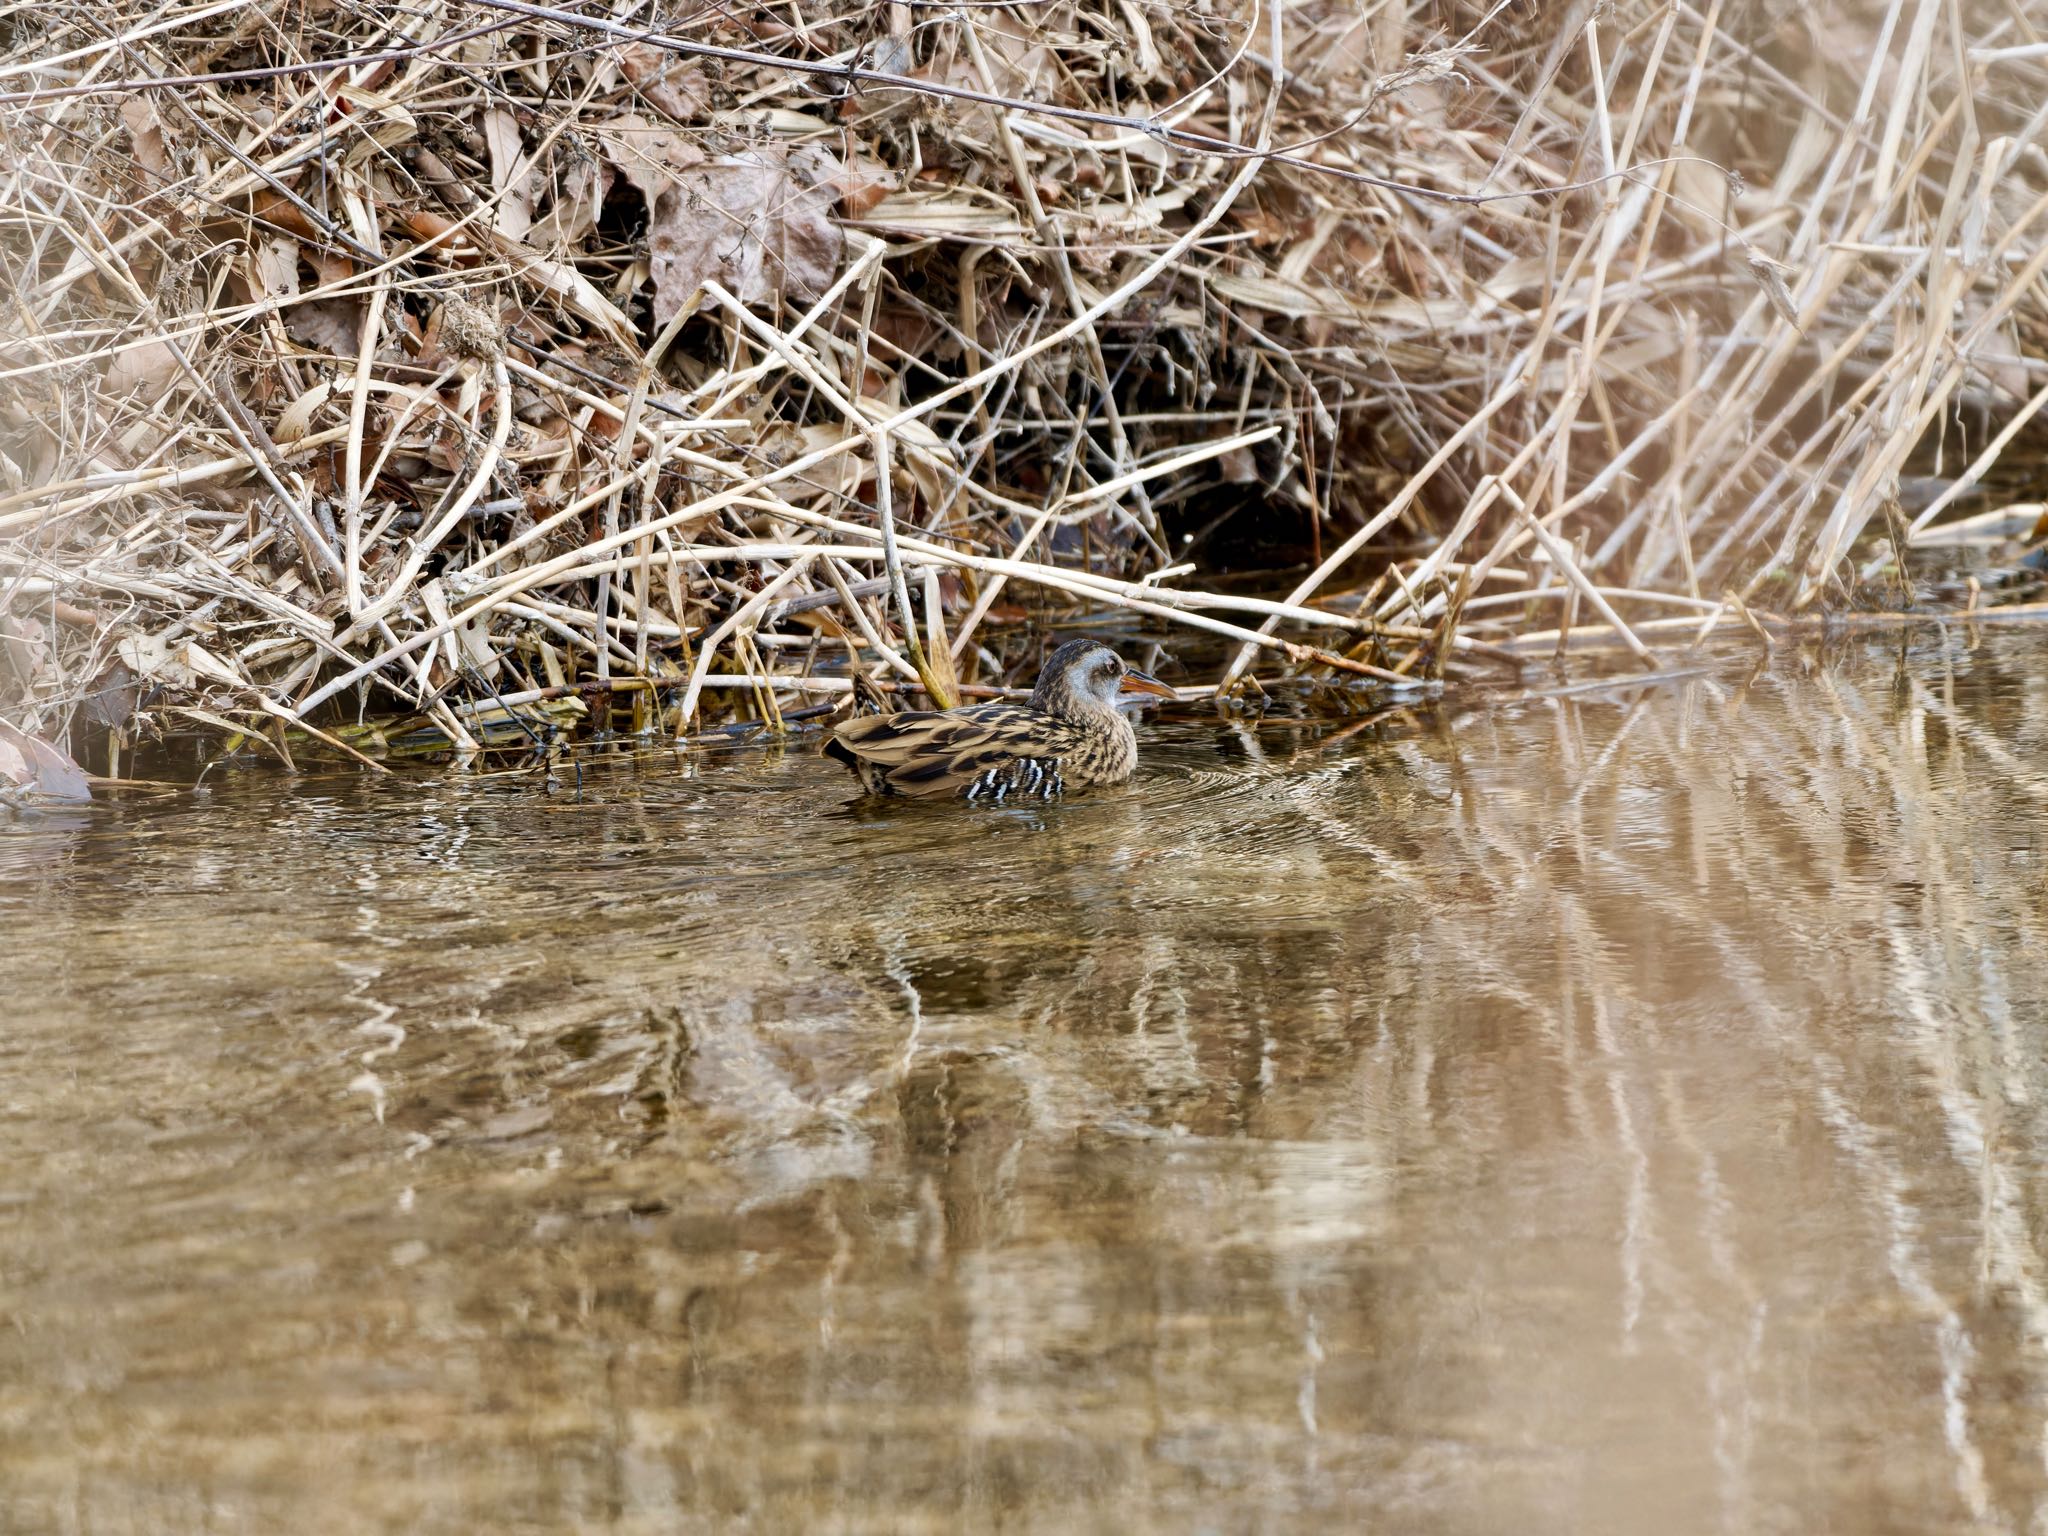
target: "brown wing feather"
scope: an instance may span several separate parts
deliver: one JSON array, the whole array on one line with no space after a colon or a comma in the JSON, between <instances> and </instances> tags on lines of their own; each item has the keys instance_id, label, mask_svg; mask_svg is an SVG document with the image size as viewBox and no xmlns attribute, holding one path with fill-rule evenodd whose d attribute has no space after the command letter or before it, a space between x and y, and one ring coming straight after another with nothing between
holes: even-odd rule
<instances>
[{"instance_id":1,"label":"brown wing feather","mask_svg":"<svg viewBox=\"0 0 2048 1536\"><path fill-rule=\"evenodd\" d=\"M1075 749L1082 735L1074 726L1033 708L998 702L949 712L911 712L855 718L835 729L832 745L842 750L832 754L848 758L871 788L917 797L963 794L986 771L1020 759L1056 759Z\"/></svg>"}]
</instances>

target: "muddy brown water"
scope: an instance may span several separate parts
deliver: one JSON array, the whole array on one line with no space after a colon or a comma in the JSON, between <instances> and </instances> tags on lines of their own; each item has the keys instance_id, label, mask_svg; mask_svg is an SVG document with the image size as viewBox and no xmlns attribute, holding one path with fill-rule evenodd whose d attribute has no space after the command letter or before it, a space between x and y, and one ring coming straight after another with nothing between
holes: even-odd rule
<instances>
[{"instance_id":1,"label":"muddy brown water","mask_svg":"<svg viewBox=\"0 0 2048 1536\"><path fill-rule=\"evenodd\" d=\"M0 825L0 1531L36 1532L1010 1531L2030 1532L2048 1516L2048 636L1953 628L1481 709L1432 709L1341 732L1180 724L1153 729L1135 787L1044 811L851 809L840 770L802 748L591 764L580 799L515 778L215 775L202 793Z\"/></svg>"}]
</instances>

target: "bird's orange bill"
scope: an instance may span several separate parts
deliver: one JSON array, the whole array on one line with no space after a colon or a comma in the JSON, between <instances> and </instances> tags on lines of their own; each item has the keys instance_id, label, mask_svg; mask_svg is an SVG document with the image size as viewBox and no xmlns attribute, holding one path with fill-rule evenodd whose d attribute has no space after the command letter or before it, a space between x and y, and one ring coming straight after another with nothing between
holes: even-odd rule
<instances>
[{"instance_id":1,"label":"bird's orange bill","mask_svg":"<svg viewBox=\"0 0 2048 1536\"><path fill-rule=\"evenodd\" d=\"M1121 695L1150 695L1170 700L1177 700L1177 691L1146 673L1133 669L1127 671L1121 679Z\"/></svg>"}]
</instances>

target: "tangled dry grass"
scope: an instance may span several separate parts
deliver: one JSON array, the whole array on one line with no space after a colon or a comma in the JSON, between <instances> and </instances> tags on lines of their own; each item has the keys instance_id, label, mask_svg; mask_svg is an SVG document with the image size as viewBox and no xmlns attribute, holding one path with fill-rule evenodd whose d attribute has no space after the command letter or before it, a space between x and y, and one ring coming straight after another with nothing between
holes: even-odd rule
<instances>
[{"instance_id":1,"label":"tangled dry grass","mask_svg":"<svg viewBox=\"0 0 2048 1536\"><path fill-rule=\"evenodd\" d=\"M12 9L0 23L7 327L0 367L0 720L57 747L193 729L291 752L313 738L363 759L411 728L463 749L574 718L676 735L733 710L779 725L872 667L942 702L1012 680L1046 625L1132 616L1168 651L1190 630L1226 644L1217 689L1278 668L1383 682L1485 669L1598 632L1644 657L1717 628L1913 597L1900 568L1915 527L1963 504L2048 405L2047 42L2023 7L1954 0L1646 0L1477 6L1460 0L1054 0L1002 3L570 8L505 0L123 3Z\"/></svg>"}]
</instances>

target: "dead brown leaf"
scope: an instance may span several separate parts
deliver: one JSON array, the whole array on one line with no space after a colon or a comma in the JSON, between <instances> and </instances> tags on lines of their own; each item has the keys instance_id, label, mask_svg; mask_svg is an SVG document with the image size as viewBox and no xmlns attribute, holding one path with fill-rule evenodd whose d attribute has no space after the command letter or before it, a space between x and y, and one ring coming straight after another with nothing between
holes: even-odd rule
<instances>
[{"instance_id":1,"label":"dead brown leaf","mask_svg":"<svg viewBox=\"0 0 2048 1536\"><path fill-rule=\"evenodd\" d=\"M845 165L833 183L838 195L843 213L847 218L860 219L897 188L899 177L879 162L862 157Z\"/></svg>"},{"instance_id":2,"label":"dead brown leaf","mask_svg":"<svg viewBox=\"0 0 2048 1536\"><path fill-rule=\"evenodd\" d=\"M536 190L536 207L544 201L546 211L535 219L526 237L529 244L547 253L580 243L595 230L605 197L615 180L611 168L579 144L559 145L553 159L553 177Z\"/></svg>"},{"instance_id":3,"label":"dead brown leaf","mask_svg":"<svg viewBox=\"0 0 2048 1536\"><path fill-rule=\"evenodd\" d=\"M84 724L100 728L119 728L126 725L140 706L140 693L135 676L122 662L114 661L101 673L81 700L78 718Z\"/></svg>"},{"instance_id":4,"label":"dead brown leaf","mask_svg":"<svg viewBox=\"0 0 2048 1536\"><path fill-rule=\"evenodd\" d=\"M92 798L87 776L65 751L0 720L0 785L27 790L40 797L65 801L83 801Z\"/></svg>"},{"instance_id":5,"label":"dead brown leaf","mask_svg":"<svg viewBox=\"0 0 2048 1536\"><path fill-rule=\"evenodd\" d=\"M359 352L363 315L361 302L351 298L315 299L284 310L284 327L290 338L313 350L327 353L339 359L354 359Z\"/></svg>"},{"instance_id":6,"label":"dead brown leaf","mask_svg":"<svg viewBox=\"0 0 2048 1536\"><path fill-rule=\"evenodd\" d=\"M1798 308L1788 285L1788 277L1797 275L1796 269L1776 260L1745 241L1743 249L1749 272L1763 291L1773 311L1796 331L1800 329Z\"/></svg>"},{"instance_id":7,"label":"dead brown leaf","mask_svg":"<svg viewBox=\"0 0 2048 1536\"><path fill-rule=\"evenodd\" d=\"M135 396L146 401L158 399L183 373L175 354L167 343L151 341L116 353L103 376L104 387L115 397Z\"/></svg>"},{"instance_id":8,"label":"dead brown leaf","mask_svg":"<svg viewBox=\"0 0 2048 1536\"><path fill-rule=\"evenodd\" d=\"M617 169L641 195L652 216L663 193L675 186L682 172L701 166L708 157L694 142L670 128L657 125L635 114L622 114L601 125L594 134Z\"/></svg>"},{"instance_id":9,"label":"dead brown leaf","mask_svg":"<svg viewBox=\"0 0 2048 1536\"><path fill-rule=\"evenodd\" d=\"M681 174L653 203L650 233L656 323L665 323L686 305L706 281L716 281L746 304L772 304L786 298L800 302L815 298L829 286L839 267L845 236L830 215L841 167L830 153L807 147L787 152L779 146L766 146L721 157Z\"/></svg>"},{"instance_id":10,"label":"dead brown leaf","mask_svg":"<svg viewBox=\"0 0 2048 1536\"><path fill-rule=\"evenodd\" d=\"M288 236L271 236L256 240L249 250L248 267L252 296L259 301L298 294L299 290L299 248L297 240Z\"/></svg>"},{"instance_id":11,"label":"dead brown leaf","mask_svg":"<svg viewBox=\"0 0 2048 1536\"><path fill-rule=\"evenodd\" d=\"M506 109L492 105L483 112L483 129L489 152L493 193L497 194L495 228L511 239L525 239L532 222L532 191L529 162L516 116Z\"/></svg>"},{"instance_id":12,"label":"dead brown leaf","mask_svg":"<svg viewBox=\"0 0 2048 1536\"><path fill-rule=\"evenodd\" d=\"M154 179L160 181L168 179L171 163L163 127L153 104L146 94L138 93L125 98L119 114L133 147L137 164Z\"/></svg>"},{"instance_id":13,"label":"dead brown leaf","mask_svg":"<svg viewBox=\"0 0 2048 1536\"><path fill-rule=\"evenodd\" d=\"M636 43L619 50L619 61L624 74L644 99L678 124L700 121L709 111L710 93L701 62L681 60L652 44Z\"/></svg>"}]
</instances>

